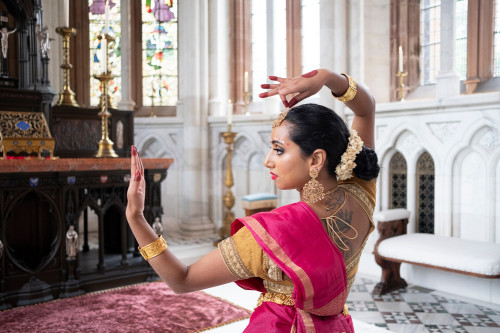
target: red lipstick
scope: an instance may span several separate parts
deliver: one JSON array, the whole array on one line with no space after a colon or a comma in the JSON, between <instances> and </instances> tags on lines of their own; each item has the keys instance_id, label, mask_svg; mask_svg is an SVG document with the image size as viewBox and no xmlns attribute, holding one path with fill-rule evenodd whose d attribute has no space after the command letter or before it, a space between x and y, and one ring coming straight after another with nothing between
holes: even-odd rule
<instances>
[{"instance_id":1,"label":"red lipstick","mask_svg":"<svg viewBox=\"0 0 500 333\"><path fill-rule=\"evenodd\" d=\"M274 179L278 178L278 176L271 172L271 174L270 172L272 180L276 180Z\"/></svg>"}]
</instances>

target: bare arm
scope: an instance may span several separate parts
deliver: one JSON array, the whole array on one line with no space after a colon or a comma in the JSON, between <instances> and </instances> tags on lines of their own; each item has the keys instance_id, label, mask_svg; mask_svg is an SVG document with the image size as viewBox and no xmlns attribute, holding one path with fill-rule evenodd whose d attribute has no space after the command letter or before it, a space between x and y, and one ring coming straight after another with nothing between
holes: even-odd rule
<instances>
[{"instance_id":1,"label":"bare arm","mask_svg":"<svg viewBox=\"0 0 500 333\"><path fill-rule=\"evenodd\" d=\"M285 107L291 107L302 100L315 94L324 86L331 90L336 96L341 96L347 91L349 86L348 79L343 75L324 69L319 69L293 78L282 78L271 76L268 78L279 83L273 84L265 84L261 85L262 88L271 90L258 95L263 98L276 95L279 95ZM350 102L345 103L354 113L354 118L352 124L352 128L356 130L363 141L365 146L369 148L374 148L374 132L375 110L375 102L371 94L362 86L358 83L356 96ZM292 98L287 99L287 95L292 95Z\"/></svg>"},{"instance_id":2,"label":"bare arm","mask_svg":"<svg viewBox=\"0 0 500 333\"><path fill-rule=\"evenodd\" d=\"M168 249L161 254L147 261L157 273L175 293L184 293L228 283L238 279L229 271L224 262L219 249L215 249L193 264L189 266L185 265L179 260ZM135 147L132 147L131 168L131 178L127 194L128 202L126 212L127 219L134 235L140 247L143 247L155 241L158 237L148 223L143 214L144 209L145 189L144 168L139 155Z\"/></svg>"}]
</instances>

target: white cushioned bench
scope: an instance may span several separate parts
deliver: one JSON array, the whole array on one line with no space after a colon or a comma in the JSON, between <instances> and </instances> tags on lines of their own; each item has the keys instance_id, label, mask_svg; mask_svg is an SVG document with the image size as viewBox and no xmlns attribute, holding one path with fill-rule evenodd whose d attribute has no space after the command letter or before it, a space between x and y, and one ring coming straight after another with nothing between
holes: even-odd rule
<instances>
[{"instance_id":1,"label":"white cushioned bench","mask_svg":"<svg viewBox=\"0 0 500 333\"><path fill-rule=\"evenodd\" d=\"M439 269L486 278L500 278L500 244L496 244L428 234L415 233L398 236L386 239L379 244L378 249L378 254L386 260L409 263Z\"/></svg>"},{"instance_id":2,"label":"white cushioned bench","mask_svg":"<svg viewBox=\"0 0 500 333\"><path fill-rule=\"evenodd\" d=\"M399 270L401 263L406 263L483 278L494 279L500 278L500 244L496 244L430 234L415 233L406 235L406 226L411 212L404 209L391 209L374 214L374 220L378 221L377 226L380 236L375 246L374 252L376 261L382 268L382 280L374 288L373 293L381 295L407 286L406 281L401 278Z\"/></svg>"}]
</instances>

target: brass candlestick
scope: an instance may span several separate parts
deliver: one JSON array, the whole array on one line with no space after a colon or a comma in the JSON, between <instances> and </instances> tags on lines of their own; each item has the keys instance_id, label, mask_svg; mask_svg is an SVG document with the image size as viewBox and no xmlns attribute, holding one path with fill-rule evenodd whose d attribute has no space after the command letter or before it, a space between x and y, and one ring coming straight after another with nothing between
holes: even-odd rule
<instances>
[{"instance_id":1,"label":"brass candlestick","mask_svg":"<svg viewBox=\"0 0 500 333\"><path fill-rule=\"evenodd\" d=\"M155 109L154 111L155 106L154 101L156 96L154 94L154 90L150 96L149 96L151 99L151 109L150 114L149 116L153 118L156 118L157 117L155 113Z\"/></svg>"},{"instance_id":2,"label":"brass candlestick","mask_svg":"<svg viewBox=\"0 0 500 333\"><path fill-rule=\"evenodd\" d=\"M102 75L106 73L110 75L111 75L111 71L110 73L109 68L108 57L109 49L114 45L115 39L114 37L109 35L110 34L103 34L105 35L100 35L96 38L101 41L101 45L105 44L104 54L104 58L103 60L105 69L107 70L103 71ZM105 95L106 96L107 108L113 108L114 106L111 100L111 98L109 94L109 89L107 89L107 91ZM102 109L102 103L103 99L101 98L99 101L98 107ZM102 43L102 39L106 39L106 43ZM113 75L110 80L115 77ZM94 77L96 78L95 74Z\"/></svg>"},{"instance_id":3,"label":"brass candlestick","mask_svg":"<svg viewBox=\"0 0 500 333\"><path fill-rule=\"evenodd\" d=\"M71 90L70 83L70 76L69 72L72 67L69 61L70 37L76 35L76 29L68 27L57 27L55 31L63 37L63 48L64 54L63 63L60 67L63 69L64 77L63 89L60 94L59 100L57 104L59 106L69 106L78 107L78 104L75 99L75 93Z\"/></svg>"},{"instance_id":4,"label":"brass candlestick","mask_svg":"<svg viewBox=\"0 0 500 333\"><path fill-rule=\"evenodd\" d=\"M248 92L244 92L244 103L245 115L249 115L250 114L248 110L249 98L249 92L247 91Z\"/></svg>"},{"instance_id":5,"label":"brass candlestick","mask_svg":"<svg viewBox=\"0 0 500 333\"><path fill-rule=\"evenodd\" d=\"M108 97L108 83L114 76L108 71L107 73L103 73L99 75L94 75L94 78L98 79L101 83L102 90L100 103L101 107L101 112L97 113L101 118L101 126L102 134L101 139L99 142L99 147L98 152L96 156L97 158L118 157L118 156L113 149L113 142L109 139L108 128L108 120L111 116L111 114L108 110L108 102L106 97Z\"/></svg>"},{"instance_id":6,"label":"brass candlestick","mask_svg":"<svg viewBox=\"0 0 500 333\"><path fill-rule=\"evenodd\" d=\"M403 78L408 75L407 74L406 72L399 72L395 75L399 77L399 82L398 91L399 99L400 101L404 101L404 93L405 87L403 82Z\"/></svg>"},{"instance_id":7,"label":"brass candlestick","mask_svg":"<svg viewBox=\"0 0 500 333\"><path fill-rule=\"evenodd\" d=\"M228 131L221 134L224 140L227 145L227 167L224 184L228 188L223 198L223 202L226 209L223 220L222 226L219 232L222 240L230 236L231 230L231 225L235 218L235 216L231 209L234 205L235 200L234 196L231 191L231 188L234 184L232 170L232 154L234 141L237 133L231 131L231 125L228 125Z\"/></svg>"},{"instance_id":8,"label":"brass candlestick","mask_svg":"<svg viewBox=\"0 0 500 333\"><path fill-rule=\"evenodd\" d=\"M111 36L107 34L103 36L101 35L97 38L106 40L104 51L104 65L103 70L106 69L99 75L94 75L94 78L98 79L101 83L101 97L99 106L102 110L98 114L101 118L101 126L102 134L97 155L96 156L97 158L118 157L118 156L113 149L113 142L109 139L108 128L108 120L111 116L111 114L108 110L110 103L110 97L108 91L109 81L114 78L108 67L108 51L111 44L107 41L113 42L116 40Z\"/></svg>"}]
</instances>

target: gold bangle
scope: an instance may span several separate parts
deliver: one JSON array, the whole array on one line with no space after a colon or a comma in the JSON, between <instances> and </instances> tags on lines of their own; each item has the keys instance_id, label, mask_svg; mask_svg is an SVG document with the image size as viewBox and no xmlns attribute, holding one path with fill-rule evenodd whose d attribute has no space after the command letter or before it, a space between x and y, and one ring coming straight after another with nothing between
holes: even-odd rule
<instances>
[{"instance_id":1,"label":"gold bangle","mask_svg":"<svg viewBox=\"0 0 500 333\"><path fill-rule=\"evenodd\" d=\"M343 75L347 78L348 78L349 86L347 91L346 91L344 95L340 96L335 96L335 95L332 90L331 94L335 97L340 101L344 103L350 102L356 96L357 90L357 84L355 80L350 76L344 73L340 74Z\"/></svg>"},{"instance_id":2,"label":"gold bangle","mask_svg":"<svg viewBox=\"0 0 500 333\"><path fill-rule=\"evenodd\" d=\"M143 247L138 247L138 249L143 257L146 261L159 255L164 252L167 248L168 247L166 242L164 238L159 234L157 239L151 243Z\"/></svg>"}]
</instances>

